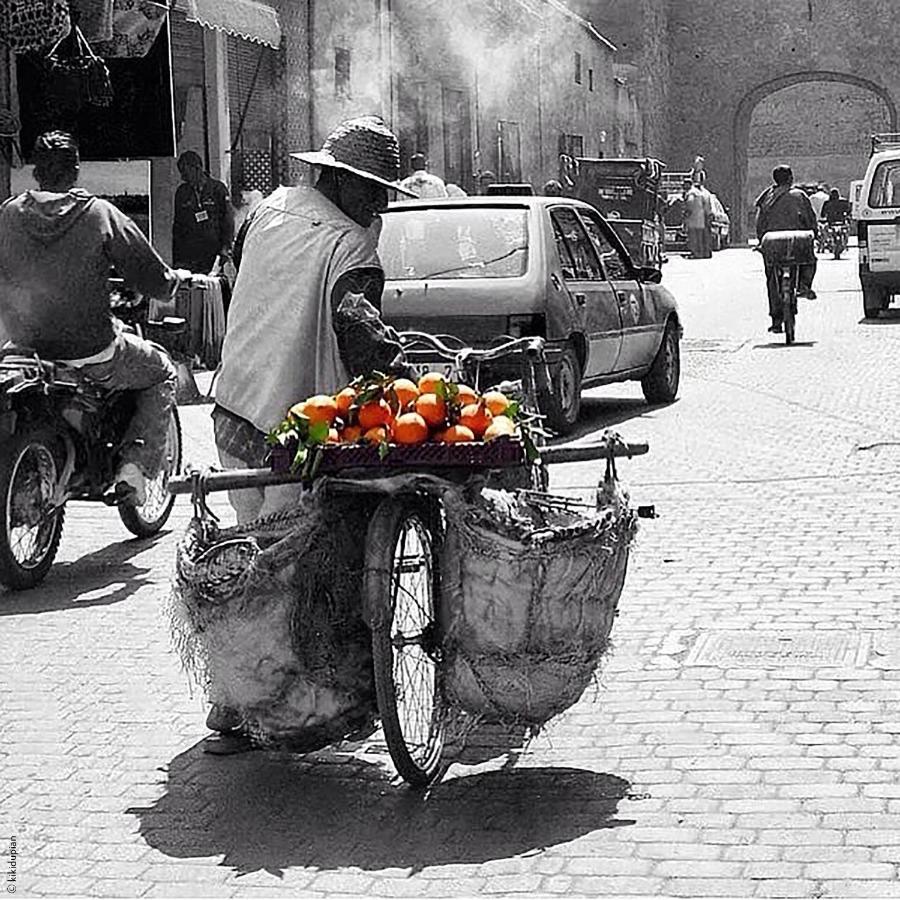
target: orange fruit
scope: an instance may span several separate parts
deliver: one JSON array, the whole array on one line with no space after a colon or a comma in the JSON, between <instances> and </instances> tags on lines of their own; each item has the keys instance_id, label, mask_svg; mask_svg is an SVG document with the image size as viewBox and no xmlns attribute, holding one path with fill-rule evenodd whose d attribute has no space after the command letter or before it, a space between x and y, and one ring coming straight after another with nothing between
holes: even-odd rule
<instances>
[{"instance_id":1,"label":"orange fruit","mask_svg":"<svg viewBox=\"0 0 900 900\"><path fill-rule=\"evenodd\" d=\"M415 412L423 418L428 426L435 428L443 426L446 420L447 410L445 400L432 393L424 393L415 401Z\"/></svg>"},{"instance_id":2,"label":"orange fruit","mask_svg":"<svg viewBox=\"0 0 900 900\"><path fill-rule=\"evenodd\" d=\"M340 438L339 433L337 429L333 427L328 430L327 443L340 443Z\"/></svg>"},{"instance_id":3,"label":"orange fruit","mask_svg":"<svg viewBox=\"0 0 900 900\"><path fill-rule=\"evenodd\" d=\"M458 393L458 401L460 406L464 406L475 403L478 403L479 399L478 393L468 385L462 384L457 385Z\"/></svg>"},{"instance_id":4,"label":"orange fruit","mask_svg":"<svg viewBox=\"0 0 900 900\"><path fill-rule=\"evenodd\" d=\"M442 374L435 372L430 372L423 375L418 382L418 390L420 395L429 394L435 394L438 384L442 383L446 383L446 379Z\"/></svg>"},{"instance_id":5,"label":"orange fruit","mask_svg":"<svg viewBox=\"0 0 900 900\"><path fill-rule=\"evenodd\" d=\"M338 416L345 420L347 419L350 407L356 398L357 394L356 390L351 387L346 387L335 396L335 400Z\"/></svg>"},{"instance_id":6,"label":"orange fruit","mask_svg":"<svg viewBox=\"0 0 900 900\"><path fill-rule=\"evenodd\" d=\"M363 435L362 429L357 425L347 425L340 432L340 440L344 443L357 443Z\"/></svg>"},{"instance_id":7,"label":"orange fruit","mask_svg":"<svg viewBox=\"0 0 900 900\"><path fill-rule=\"evenodd\" d=\"M499 391L489 391L484 395L483 400L493 416L500 416L508 409L510 402L506 395Z\"/></svg>"},{"instance_id":8,"label":"orange fruit","mask_svg":"<svg viewBox=\"0 0 900 900\"><path fill-rule=\"evenodd\" d=\"M393 390L396 394L401 407L405 409L419 396L419 390L416 384L411 380L404 378L397 378L392 383Z\"/></svg>"},{"instance_id":9,"label":"orange fruit","mask_svg":"<svg viewBox=\"0 0 900 900\"><path fill-rule=\"evenodd\" d=\"M292 406L290 412L295 415L304 416L313 424L320 422L326 422L330 427L337 415L337 406L333 397L329 395L315 395L302 402Z\"/></svg>"},{"instance_id":10,"label":"orange fruit","mask_svg":"<svg viewBox=\"0 0 900 900\"><path fill-rule=\"evenodd\" d=\"M469 405L462 408L458 421L458 424L466 427L470 429L476 437L481 437L492 422L493 417L490 411L483 402Z\"/></svg>"},{"instance_id":11,"label":"orange fruit","mask_svg":"<svg viewBox=\"0 0 900 900\"><path fill-rule=\"evenodd\" d=\"M436 436L436 440L443 443L450 443L471 442L475 440L475 436L469 428L463 425L457 424L449 427Z\"/></svg>"},{"instance_id":12,"label":"orange fruit","mask_svg":"<svg viewBox=\"0 0 900 900\"><path fill-rule=\"evenodd\" d=\"M417 413L411 412L399 416L395 421L393 427L393 438L396 443L411 445L423 443L429 437L429 428L423 417Z\"/></svg>"},{"instance_id":13,"label":"orange fruit","mask_svg":"<svg viewBox=\"0 0 900 900\"><path fill-rule=\"evenodd\" d=\"M369 430L379 426L386 426L391 422L393 415L389 405L385 400L381 399L376 401L371 401L359 407L358 412L358 421L363 432L368 432Z\"/></svg>"},{"instance_id":14,"label":"orange fruit","mask_svg":"<svg viewBox=\"0 0 900 900\"><path fill-rule=\"evenodd\" d=\"M378 425L367 430L363 436L364 440L372 444L380 444L388 441L390 437L390 433L386 425Z\"/></svg>"},{"instance_id":15,"label":"orange fruit","mask_svg":"<svg viewBox=\"0 0 900 900\"><path fill-rule=\"evenodd\" d=\"M498 415L492 421L483 434L483 441L488 442L502 436L515 436L517 432L517 426L508 416Z\"/></svg>"}]
</instances>

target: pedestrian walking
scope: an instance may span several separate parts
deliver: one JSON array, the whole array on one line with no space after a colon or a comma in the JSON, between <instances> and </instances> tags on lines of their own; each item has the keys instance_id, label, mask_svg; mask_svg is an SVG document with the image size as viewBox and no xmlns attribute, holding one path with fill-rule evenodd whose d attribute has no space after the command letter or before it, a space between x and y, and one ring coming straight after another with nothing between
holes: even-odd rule
<instances>
[{"instance_id":1,"label":"pedestrian walking","mask_svg":"<svg viewBox=\"0 0 900 900\"><path fill-rule=\"evenodd\" d=\"M683 183L684 193L683 223L685 229L689 254L693 258L711 258L712 254L708 226L711 210L709 194L702 189L700 185L695 184L689 179L685 179Z\"/></svg>"}]
</instances>

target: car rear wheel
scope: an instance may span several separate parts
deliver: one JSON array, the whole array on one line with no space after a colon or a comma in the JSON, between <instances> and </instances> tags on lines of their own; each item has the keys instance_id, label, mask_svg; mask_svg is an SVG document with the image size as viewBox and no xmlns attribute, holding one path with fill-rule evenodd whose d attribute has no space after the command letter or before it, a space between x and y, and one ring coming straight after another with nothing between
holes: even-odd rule
<instances>
[{"instance_id":1,"label":"car rear wheel","mask_svg":"<svg viewBox=\"0 0 900 900\"><path fill-rule=\"evenodd\" d=\"M580 413L582 376L581 365L577 352L572 345L566 345L559 362L554 366L549 390L539 390L539 404L542 414L546 416L547 423L552 430L560 434L569 434L577 422Z\"/></svg>"},{"instance_id":2,"label":"car rear wheel","mask_svg":"<svg viewBox=\"0 0 900 900\"><path fill-rule=\"evenodd\" d=\"M867 318L877 318L879 312L887 307L889 302L889 294L887 290L874 286L866 286L864 285L862 289L863 294L864 316Z\"/></svg>"},{"instance_id":3,"label":"car rear wheel","mask_svg":"<svg viewBox=\"0 0 900 900\"><path fill-rule=\"evenodd\" d=\"M676 399L680 381L680 343L677 325L673 319L668 320L660 347L649 371L640 383L647 403L671 403Z\"/></svg>"}]
</instances>

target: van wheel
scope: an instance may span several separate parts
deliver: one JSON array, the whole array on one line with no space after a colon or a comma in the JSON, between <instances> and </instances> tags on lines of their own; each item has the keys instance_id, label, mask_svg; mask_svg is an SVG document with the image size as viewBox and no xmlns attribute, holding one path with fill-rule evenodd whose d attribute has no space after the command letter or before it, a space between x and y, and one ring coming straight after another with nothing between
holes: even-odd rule
<instances>
[{"instance_id":1,"label":"van wheel","mask_svg":"<svg viewBox=\"0 0 900 900\"><path fill-rule=\"evenodd\" d=\"M889 302L889 293L884 289L872 286L867 287L863 286L862 290L863 294L864 316L867 318L877 318L878 314L882 309L886 308Z\"/></svg>"}]
</instances>

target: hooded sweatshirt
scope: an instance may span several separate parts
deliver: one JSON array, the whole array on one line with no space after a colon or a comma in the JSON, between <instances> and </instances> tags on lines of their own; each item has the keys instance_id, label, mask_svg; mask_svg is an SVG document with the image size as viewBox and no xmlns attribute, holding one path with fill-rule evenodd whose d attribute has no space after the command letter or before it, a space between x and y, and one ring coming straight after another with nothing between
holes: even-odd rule
<instances>
[{"instance_id":1,"label":"hooded sweatshirt","mask_svg":"<svg viewBox=\"0 0 900 900\"><path fill-rule=\"evenodd\" d=\"M0 329L7 338L36 350L43 357L61 359L80 359L100 353L114 341L115 333L109 297L108 277L113 266L129 288L158 299L169 299L177 286L177 275L158 256L133 221L109 203L75 187L67 192L27 191L0 206Z\"/></svg>"}]
</instances>

